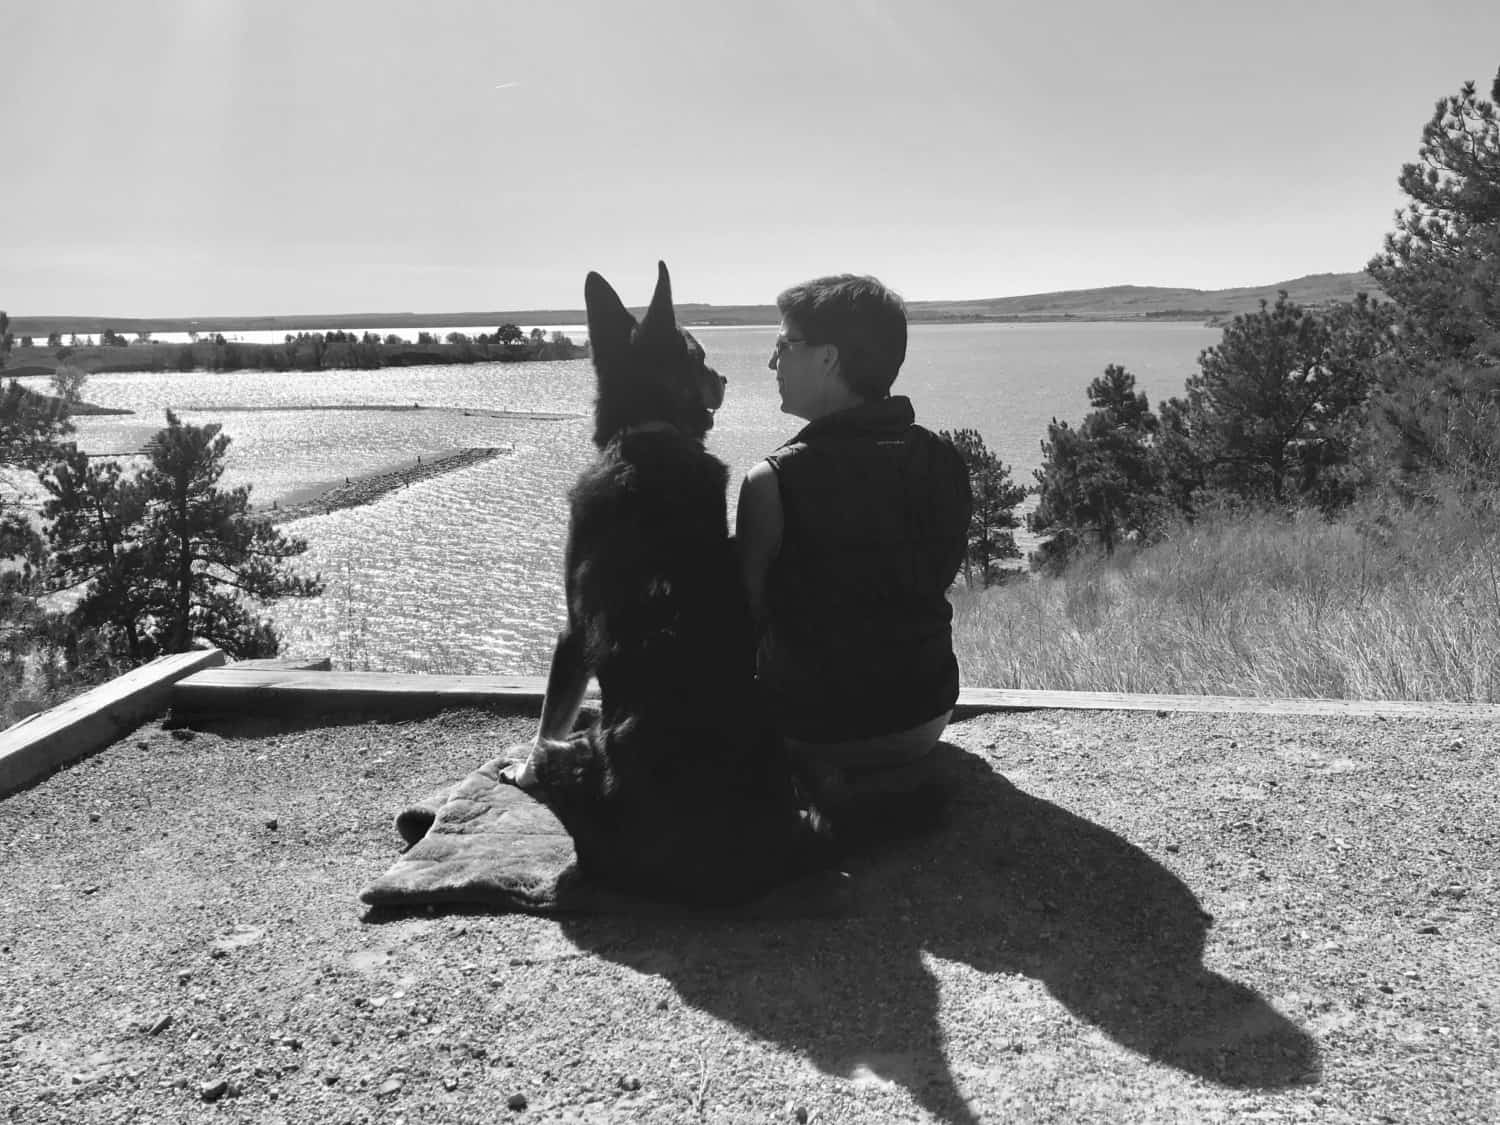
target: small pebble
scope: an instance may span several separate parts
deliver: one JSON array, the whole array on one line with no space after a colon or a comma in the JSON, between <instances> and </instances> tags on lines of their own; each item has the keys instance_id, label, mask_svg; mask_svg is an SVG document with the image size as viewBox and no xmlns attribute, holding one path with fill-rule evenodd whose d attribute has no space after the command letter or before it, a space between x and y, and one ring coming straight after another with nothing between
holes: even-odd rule
<instances>
[{"instance_id":1,"label":"small pebble","mask_svg":"<svg viewBox=\"0 0 1500 1125\"><path fill-rule=\"evenodd\" d=\"M220 1079L201 1084L199 1088L199 1095L202 1100L210 1103L215 1102L228 1092L229 1085L226 1079Z\"/></svg>"},{"instance_id":2,"label":"small pebble","mask_svg":"<svg viewBox=\"0 0 1500 1125\"><path fill-rule=\"evenodd\" d=\"M805 1125L810 1117L806 1108L800 1105L795 1108L793 1115L795 1120L801 1125Z\"/></svg>"},{"instance_id":3,"label":"small pebble","mask_svg":"<svg viewBox=\"0 0 1500 1125\"><path fill-rule=\"evenodd\" d=\"M459 1081L455 1078L451 1077L447 1077L442 1080L442 1084L445 1090L449 1092L455 1091L459 1085Z\"/></svg>"},{"instance_id":4,"label":"small pebble","mask_svg":"<svg viewBox=\"0 0 1500 1125\"><path fill-rule=\"evenodd\" d=\"M91 812L89 815L89 821L92 823L98 823L101 818L99 813L95 812Z\"/></svg>"},{"instance_id":5,"label":"small pebble","mask_svg":"<svg viewBox=\"0 0 1500 1125\"><path fill-rule=\"evenodd\" d=\"M148 1028L148 1034L154 1036L159 1034L171 1026L173 1022L173 1016L169 1013L163 1015L151 1024Z\"/></svg>"},{"instance_id":6,"label":"small pebble","mask_svg":"<svg viewBox=\"0 0 1500 1125\"><path fill-rule=\"evenodd\" d=\"M1176 854L1180 852L1180 844L1173 843L1165 845L1165 850L1169 853Z\"/></svg>"},{"instance_id":7,"label":"small pebble","mask_svg":"<svg viewBox=\"0 0 1500 1125\"><path fill-rule=\"evenodd\" d=\"M388 1079L377 1089L377 1097L388 1097L393 1096L401 1091L403 1087L402 1081L397 1078L393 1077Z\"/></svg>"},{"instance_id":8,"label":"small pebble","mask_svg":"<svg viewBox=\"0 0 1500 1125\"><path fill-rule=\"evenodd\" d=\"M278 818L272 817L265 820L265 827L269 830L275 831L278 827Z\"/></svg>"},{"instance_id":9,"label":"small pebble","mask_svg":"<svg viewBox=\"0 0 1500 1125\"><path fill-rule=\"evenodd\" d=\"M506 1103L508 1108L513 1111L520 1111L526 1109L528 1105L528 1101L526 1097L523 1093L518 1092L509 1096Z\"/></svg>"},{"instance_id":10,"label":"small pebble","mask_svg":"<svg viewBox=\"0 0 1500 1125\"><path fill-rule=\"evenodd\" d=\"M624 1090L629 1091L638 1091L641 1087L641 1082L639 1078L632 1075L628 1075L622 1077L619 1081L619 1087Z\"/></svg>"}]
</instances>

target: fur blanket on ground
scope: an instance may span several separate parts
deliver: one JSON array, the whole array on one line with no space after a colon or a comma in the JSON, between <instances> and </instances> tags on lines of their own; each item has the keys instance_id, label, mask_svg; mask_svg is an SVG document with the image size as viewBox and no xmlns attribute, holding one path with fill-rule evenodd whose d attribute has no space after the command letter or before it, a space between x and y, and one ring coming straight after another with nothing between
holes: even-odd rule
<instances>
[{"instance_id":1,"label":"fur blanket on ground","mask_svg":"<svg viewBox=\"0 0 1500 1125\"><path fill-rule=\"evenodd\" d=\"M378 909L448 908L539 913L599 913L659 916L692 912L686 907L621 894L587 880L577 869L573 841L548 806L499 778L509 759L495 758L456 784L445 786L397 813L396 829L411 846L388 871L362 890L361 900ZM715 912L744 917L836 916L846 911L847 878L838 872L824 872L792 883L751 904Z\"/></svg>"}]
</instances>

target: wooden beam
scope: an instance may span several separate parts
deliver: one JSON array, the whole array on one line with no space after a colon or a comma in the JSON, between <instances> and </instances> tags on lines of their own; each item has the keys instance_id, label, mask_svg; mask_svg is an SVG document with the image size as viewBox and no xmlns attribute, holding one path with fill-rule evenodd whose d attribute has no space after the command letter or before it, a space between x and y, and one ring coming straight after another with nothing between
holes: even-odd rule
<instances>
[{"instance_id":1,"label":"wooden beam","mask_svg":"<svg viewBox=\"0 0 1500 1125\"><path fill-rule=\"evenodd\" d=\"M956 719L988 711L1012 711L1050 709L1073 710L1129 710L1161 712L1290 715L1341 717L1443 717L1500 720L1500 705L1417 701L1400 701L1150 694L1012 689L963 688L955 712Z\"/></svg>"},{"instance_id":2,"label":"wooden beam","mask_svg":"<svg viewBox=\"0 0 1500 1125\"><path fill-rule=\"evenodd\" d=\"M425 713L453 706L539 705L545 691L545 676L445 675L343 671L325 672L228 666L201 671L174 684L170 695L173 714L219 714L251 711L303 717L365 711L384 715ZM591 688L590 699L597 701L597 688Z\"/></svg>"},{"instance_id":3,"label":"wooden beam","mask_svg":"<svg viewBox=\"0 0 1500 1125\"><path fill-rule=\"evenodd\" d=\"M200 670L224 664L225 653L213 648L161 657L49 709L28 717L0 732L0 795L16 790L63 766L104 748L167 707L173 682Z\"/></svg>"},{"instance_id":4,"label":"wooden beam","mask_svg":"<svg viewBox=\"0 0 1500 1125\"><path fill-rule=\"evenodd\" d=\"M232 667L237 670L281 670L318 671L326 672L332 669L331 657L326 656L319 657L293 658L276 657L244 659L232 662Z\"/></svg>"},{"instance_id":5,"label":"wooden beam","mask_svg":"<svg viewBox=\"0 0 1500 1125\"><path fill-rule=\"evenodd\" d=\"M427 711L458 705L539 704L545 689L544 677L301 671L230 666L199 672L176 683L170 699L174 712L270 711L303 715L367 710L385 713ZM1049 709L1278 714L1317 716L1398 716L1500 719L1500 706L1404 701L1375 701L1300 699L964 688L954 712L958 719L983 712ZM597 687L591 687L590 698L597 701Z\"/></svg>"}]
</instances>

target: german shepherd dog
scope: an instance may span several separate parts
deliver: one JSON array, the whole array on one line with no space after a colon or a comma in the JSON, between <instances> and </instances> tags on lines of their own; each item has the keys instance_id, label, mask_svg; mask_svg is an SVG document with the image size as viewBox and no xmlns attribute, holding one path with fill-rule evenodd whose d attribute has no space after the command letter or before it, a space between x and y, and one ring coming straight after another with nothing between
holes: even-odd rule
<instances>
[{"instance_id":1,"label":"german shepherd dog","mask_svg":"<svg viewBox=\"0 0 1500 1125\"><path fill-rule=\"evenodd\" d=\"M554 811L573 838L581 870L608 886L655 898L704 905L744 902L823 861L821 818L804 804L788 755L756 703L752 626L726 513L727 468L703 447L728 382L708 365L699 342L676 326L667 267L660 262L655 295L639 324L604 278L591 272L584 283L588 330L597 383L594 442L600 452L572 487L565 567L567 622L556 643L537 735L526 760L506 769L506 780L530 790ZM588 729L573 731L590 675L597 676L602 700L598 718Z\"/></svg>"}]
</instances>

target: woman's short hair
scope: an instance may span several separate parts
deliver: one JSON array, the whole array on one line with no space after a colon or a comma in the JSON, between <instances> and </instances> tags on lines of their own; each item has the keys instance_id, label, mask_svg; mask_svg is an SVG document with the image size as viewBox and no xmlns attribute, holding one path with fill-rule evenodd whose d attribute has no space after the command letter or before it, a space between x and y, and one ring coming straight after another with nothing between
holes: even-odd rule
<instances>
[{"instance_id":1,"label":"woman's short hair","mask_svg":"<svg viewBox=\"0 0 1500 1125\"><path fill-rule=\"evenodd\" d=\"M845 383L867 402L886 398L905 358L907 343L907 322L905 304L899 296L873 277L847 274L816 278L788 288L777 297L777 305L782 317L791 319L810 343L835 345L839 352L839 371Z\"/></svg>"}]
</instances>

